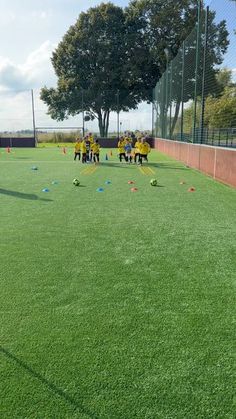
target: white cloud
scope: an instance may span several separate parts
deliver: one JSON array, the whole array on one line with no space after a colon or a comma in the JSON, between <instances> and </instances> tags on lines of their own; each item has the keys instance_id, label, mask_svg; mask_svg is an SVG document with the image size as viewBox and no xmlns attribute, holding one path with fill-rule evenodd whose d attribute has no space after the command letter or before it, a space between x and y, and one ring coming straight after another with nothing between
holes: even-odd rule
<instances>
[{"instance_id":1,"label":"white cloud","mask_svg":"<svg viewBox=\"0 0 236 419\"><path fill-rule=\"evenodd\" d=\"M5 13L1 13L0 16L0 25L3 26L8 26L12 24L17 20L17 14L11 11L5 11Z\"/></svg>"},{"instance_id":2,"label":"white cloud","mask_svg":"<svg viewBox=\"0 0 236 419\"><path fill-rule=\"evenodd\" d=\"M6 57L0 57L0 101L1 105L0 114L0 131L5 130L12 130L25 129L31 127L32 123L31 96L30 90L34 88L37 107L44 110L39 117L45 116L47 109L39 100L39 89L45 85L49 87L55 86L56 80L50 58L56 45L46 41L38 48L30 53L24 63L19 64L13 62Z\"/></svg>"},{"instance_id":3,"label":"white cloud","mask_svg":"<svg viewBox=\"0 0 236 419\"><path fill-rule=\"evenodd\" d=\"M51 62L52 51L56 48L56 44L52 44L48 41L46 41L36 50L31 53L28 57L26 61L21 67L22 72L27 76L28 82L32 88L36 87L40 87L46 84L55 84L56 79Z\"/></svg>"},{"instance_id":4,"label":"white cloud","mask_svg":"<svg viewBox=\"0 0 236 419\"><path fill-rule=\"evenodd\" d=\"M33 18L40 19L44 20L51 17L52 15L52 11L50 10L33 10L31 13L31 17Z\"/></svg>"},{"instance_id":5,"label":"white cloud","mask_svg":"<svg viewBox=\"0 0 236 419\"><path fill-rule=\"evenodd\" d=\"M52 44L48 41L45 41L41 46L31 53L29 55L24 64L18 64L14 63L5 57L0 57L0 91L11 90L20 90L37 88L47 84L54 85L56 80L50 58L54 49L55 49L56 45Z\"/></svg>"},{"instance_id":6,"label":"white cloud","mask_svg":"<svg viewBox=\"0 0 236 419\"><path fill-rule=\"evenodd\" d=\"M12 62L8 57L0 57L0 101L1 105L0 112L0 131L7 130L16 130L32 128L32 119L31 96L30 88L34 90L36 126L68 126L70 125L77 126L82 126L82 114L61 122L52 121L50 117L46 115L47 109L46 105L39 99L40 88L44 86L51 87L56 86L56 80L50 58L51 58L52 52L56 48L56 44L46 41L36 49L29 54L24 63L19 64ZM120 114L121 130L137 129L143 130L148 129L151 125L151 105L140 104L139 109ZM114 132L117 128L117 115L112 112L110 122L110 130ZM86 123L86 127L92 131L98 131L97 121Z\"/></svg>"}]
</instances>

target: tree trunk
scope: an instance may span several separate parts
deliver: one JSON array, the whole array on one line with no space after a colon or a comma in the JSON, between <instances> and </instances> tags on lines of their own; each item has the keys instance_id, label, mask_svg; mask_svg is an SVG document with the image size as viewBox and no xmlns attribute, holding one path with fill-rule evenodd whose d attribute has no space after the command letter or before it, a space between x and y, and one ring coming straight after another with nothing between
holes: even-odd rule
<instances>
[{"instance_id":1,"label":"tree trunk","mask_svg":"<svg viewBox=\"0 0 236 419\"><path fill-rule=\"evenodd\" d=\"M108 135L109 121L110 111L107 111L105 125L105 137L109 136Z\"/></svg>"},{"instance_id":2,"label":"tree trunk","mask_svg":"<svg viewBox=\"0 0 236 419\"><path fill-rule=\"evenodd\" d=\"M104 137L104 133L103 120L102 113L100 110L98 113L98 121L99 129L100 137L104 138L102 137Z\"/></svg>"},{"instance_id":3,"label":"tree trunk","mask_svg":"<svg viewBox=\"0 0 236 419\"><path fill-rule=\"evenodd\" d=\"M110 110L107 110L106 112L105 110L103 114L102 111L99 111L98 114L98 120L100 136L103 138L106 138L108 133L109 122Z\"/></svg>"}]
</instances>

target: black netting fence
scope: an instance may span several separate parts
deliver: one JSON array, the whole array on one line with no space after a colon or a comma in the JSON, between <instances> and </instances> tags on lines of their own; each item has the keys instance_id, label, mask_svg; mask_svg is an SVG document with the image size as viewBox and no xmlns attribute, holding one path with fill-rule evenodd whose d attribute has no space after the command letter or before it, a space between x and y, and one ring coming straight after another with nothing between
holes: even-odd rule
<instances>
[{"instance_id":1,"label":"black netting fence","mask_svg":"<svg viewBox=\"0 0 236 419\"><path fill-rule=\"evenodd\" d=\"M198 17L196 25L179 50L177 56L170 61L168 45L165 49L166 59L166 70L154 89L153 96L154 115L153 122L153 132L156 137L188 142L223 146L236 147L236 31L236 2L229 0L214 0L206 7L199 1Z\"/></svg>"}]
</instances>

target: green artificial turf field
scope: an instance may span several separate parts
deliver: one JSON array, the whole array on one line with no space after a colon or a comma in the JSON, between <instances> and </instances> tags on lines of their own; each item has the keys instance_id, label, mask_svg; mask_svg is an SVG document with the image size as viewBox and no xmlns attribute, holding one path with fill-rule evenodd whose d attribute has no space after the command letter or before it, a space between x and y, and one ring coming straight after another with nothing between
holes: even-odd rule
<instances>
[{"instance_id":1,"label":"green artificial turf field","mask_svg":"<svg viewBox=\"0 0 236 419\"><path fill-rule=\"evenodd\" d=\"M236 194L234 190L153 151L149 163L141 168L134 165L119 164L115 153L106 161L103 155L99 166L81 164L73 161L73 149L64 156L59 148L15 149L9 154L0 148L0 278L1 344L0 417L4 419L27 418L46 418L156 419L235 418L233 403L235 376L235 272ZM149 183L151 178L158 178L158 187L152 187ZM72 182L75 177L80 178L81 186L76 188ZM194 186L196 192L188 192L188 188ZM95 192L98 187L104 188L104 192ZM136 187L139 191L131 192L131 187ZM47 187L50 192L41 192Z\"/></svg>"}]
</instances>

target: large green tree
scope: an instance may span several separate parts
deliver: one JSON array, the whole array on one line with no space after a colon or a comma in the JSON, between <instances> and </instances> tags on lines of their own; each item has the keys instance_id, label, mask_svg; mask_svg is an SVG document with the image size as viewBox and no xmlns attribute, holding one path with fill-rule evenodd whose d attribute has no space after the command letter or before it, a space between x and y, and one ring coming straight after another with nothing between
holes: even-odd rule
<instances>
[{"instance_id":1,"label":"large green tree","mask_svg":"<svg viewBox=\"0 0 236 419\"><path fill-rule=\"evenodd\" d=\"M135 31L131 29L127 30L126 17L123 9L108 3L90 9L85 13L81 13L75 25L71 26L54 52L52 58L52 63L58 79L57 88L41 88L41 98L48 106L48 112L53 119L62 120L71 115L73 116L85 110L91 118L97 118L101 137L107 135L109 123L109 116L111 111L126 111L136 107L144 95L140 94L141 86L139 79L143 77L137 73L135 77L131 77L131 62L127 65L129 53ZM142 61L148 62L148 50L142 47Z\"/></svg>"},{"instance_id":2,"label":"large green tree","mask_svg":"<svg viewBox=\"0 0 236 419\"><path fill-rule=\"evenodd\" d=\"M138 106L142 100L151 100L152 90L165 67L165 57L163 53L163 46L167 42L166 38L170 25L174 24L171 35L174 56L185 35L192 27L196 14L191 5L197 2L182 0L177 1L173 11L173 1L167 1L165 8L162 1L131 2L129 7L124 10L109 3L92 8L85 13L81 13L75 25L71 26L54 52L52 58L52 63L58 79L57 88L41 88L41 98L48 106L48 112L53 119L62 120L86 110L91 118L97 118L101 135L107 135L110 111L127 111ZM160 32L158 38L155 29L158 24ZM148 22L151 15L155 17ZM167 17L171 15L171 20Z\"/></svg>"},{"instance_id":3,"label":"large green tree","mask_svg":"<svg viewBox=\"0 0 236 419\"><path fill-rule=\"evenodd\" d=\"M167 58L164 50L168 48L169 55L168 59L170 60L175 57L181 45L184 40L192 30L197 20L197 16L198 0L139 0L132 0L126 9L127 19L131 24L134 22L143 39L146 46L148 48L151 59L154 65L153 70L155 71L154 80L157 78L157 74L161 74L165 71ZM149 69L149 76L152 75Z\"/></svg>"},{"instance_id":4,"label":"large green tree","mask_svg":"<svg viewBox=\"0 0 236 419\"><path fill-rule=\"evenodd\" d=\"M196 24L198 0L165 0L132 0L127 8L123 9L110 3L100 5L90 9L85 13L81 13L75 25L71 26L54 52L52 58L52 63L58 79L57 88L41 88L41 98L48 106L48 112L53 119L62 120L72 115L73 116L85 110L91 118L97 118L101 136L106 136L108 131L110 111L125 111L136 108L142 100L152 100L152 90L166 68L167 61L175 57L183 41L191 31ZM209 55L212 68L221 62L221 58L227 47L227 34L224 23L213 24L214 14L211 14L211 33L209 45ZM173 88L174 97L176 102L176 113L174 121L178 120L178 112L180 105L180 78L176 73L177 81ZM195 52L195 45L186 52L191 59ZM192 71L192 66L187 77L191 86L193 82ZM184 100L188 101L188 92ZM177 65L176 72L180 70Z\"/></svg>"}]
</instances>

